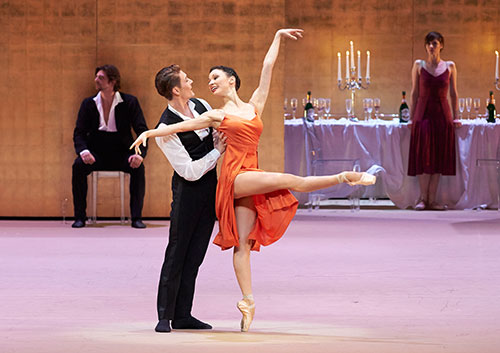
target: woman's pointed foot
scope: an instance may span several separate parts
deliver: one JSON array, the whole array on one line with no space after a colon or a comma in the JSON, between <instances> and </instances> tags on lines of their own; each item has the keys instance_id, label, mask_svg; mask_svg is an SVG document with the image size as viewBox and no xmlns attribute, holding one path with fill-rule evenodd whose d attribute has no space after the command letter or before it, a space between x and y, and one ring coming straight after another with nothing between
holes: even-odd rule
<instances>
[{"instance_id":1,"label":"woman's pointed foot","mask_svg":"<svg viewBox=\"0 0 500 353\"><path fill-rule=\"evenodd\" d=\"M418 211L425 210L427 207L427 202L423 199L422 198L418 200L416 205L415 205L414 209Z\"/></svg>"},{"instance_id":2,"label":"woman's pointed foot","mask_svg":"<svg viewBox=\"0 0 500 353\"><path fill-rule=\"evenodd\" d=\"M376 176L373 175L365 172L346 172L346 171L339 174L338 173L338 178L341 183L346 183L351 186L360 185L371 185L375 184L376 180Z\"/></svg>"},{"instance_id":3,"label":"woman's pointed foot","mask_svg":"<svg viewBox=\"0 0 500 353\"><path fill-rule=\"evenodd\" d=\"M245 297L237 303L237 306L241 313L242 313L242 317L240 325L241 327L241 332L247 332L249 329L250 325L252 322L255 312L255 303L252 296L252 298L251 298Z\"/></svg>"}]
</instances>

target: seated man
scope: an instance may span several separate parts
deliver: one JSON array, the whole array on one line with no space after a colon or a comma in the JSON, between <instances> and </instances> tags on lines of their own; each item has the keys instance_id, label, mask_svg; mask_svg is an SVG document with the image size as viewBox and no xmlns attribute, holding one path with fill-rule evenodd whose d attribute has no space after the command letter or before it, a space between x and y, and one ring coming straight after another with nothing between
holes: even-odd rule
<instances>
[{"instance_id":1,"label":"seated man","mask_svg":"<svg viewBox=\"0 0 500 353\"><path fill-rule=\"evenodd\" d=\"M146 228L142 220L142 211L145 192L145 173L143 159L146 153L146 149L142 147L142 157L128 148L134 140L132 136L131 129L132 127L137 136L148 129L140 106L137 98L131 95L119 92L120 86L120 73L114 65L103 65L95 69L95 84L98 91L97 96L84 99L79 111L73 138L76 152L78 156L73 164L72 179L72 186L75 222L71 224L73 228L80 228L85 226L86 212L87 176L92 172L98 170L113 170L122 171L130 174L130 204L132 223L133 228Z\"/></svg>"}]
</instances>

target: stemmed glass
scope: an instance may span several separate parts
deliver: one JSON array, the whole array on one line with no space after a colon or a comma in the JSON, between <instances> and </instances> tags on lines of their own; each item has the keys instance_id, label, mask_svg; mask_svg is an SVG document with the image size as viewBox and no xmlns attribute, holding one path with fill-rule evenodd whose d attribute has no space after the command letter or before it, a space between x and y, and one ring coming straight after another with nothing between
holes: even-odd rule
<instances>
[{"instance_id":1,"label":"stemmed glass","mask_svg":"<svg viewBox=\"0 0 500 353\"><path fill-rule=\"evenodd\" d=\"M471 97L467 97L466 100L466 109L468 113L468 119L470 119L470 113L472 106L472 99Z\"/></svg>"},{"instance_id":2,"label":"stemmed glass","mask_svg":"<svg viewBox=\"0 0 500 353\"><path fill-rule=\"evenodd\" d=\"M381 100L380 102L380 98L374 98L373 100L373 104L375 112L375 119L378 119L379 115Z\"/></svg>"},{"instance_id":3,"label":"stemmed glass","mask_svg":"<svg viewBox=\"0 0 500 353\"><path fill-rule=\"evenodd\" d=\"M288 100L285 96L283 104L284 114L284 119L286 120L288 116L291 116L289 115L291 114L287 113L288 107Z\"/></svg>"},{"instance_id":4,"label":"stemmed glass","mask_svg":"<svg viewBox=\"0 0 500 353\"><path fill-rule=\"evenodd\" d=\"M325 116L324 112L326 103L324 98L319 98L318 101L318 114L320 119L324 119L325 117Z\"/></svg>"},{"instance_id":5,"label":"stemmed glass","mask_svg":"<svg viewBox=\"0 0 500 353\"><path fill-rule=\"evenodd\" d=\"M374 104L373 99L369 98L367 98L366 101L367 107L368 119L371 119L371 112L372 114Z\"/></svg>"},{"instance_id":6,"label":"stemmed glass","mask_svg":"<svg viewBox=\"0 0 500 353\"><path fill-rule=\"evenodd\" d=\"M479 118L480 101L480 98L474 98L473 105L476 116L476 118Z\"/></svg>"},{"instance_id":7,"label":"stemmed glass","mask_svg":"<svg viewBox=\"0 0 500 353\"><path fill-rule=\"evenodd\" d=\"M364 98L363 101L364 118L364 120L367 120L368 112L368 98Z\"/></svg>"},{"instance_id":8,"label":"stemmed glass","mask_svg":"<svg viewBox=\"0 0 500 353\"><path fill-rule=\"evenodd\" d=\"M459 98L459 107L460 115L460 119L463 119L463 113L465 109L465 98Z\"/></svg>"},{"instance_id":9,"label":"stemmed glass","mask_svg":"<svg viewBox=\"0 0 500 353\"><path fill-rule=\"evenodd\" d=\"M292 118L295 119L296 117L297 102L297 98L291 98L290 103L290 105L292 109Z\"/></svg>"},{"instance_id":10,"label":"stemmed glass","mask_svg":"<svg viewBox=\"0 0 500 353\"><path fill-rule=\"evenodd\" d=\"M331 100L332 99L329 98L325 99L325 106L326 116L328 119L331 115L330 116L331 104Z\"/></svg>"},{"instance_id":11,"label":"stemmed glass","mask_svg":"<svg viewBox=\"0 0 500 353\"><path fill-rule=\"evenodd\" d=\"M351 117L352 105L352 99L348 98L350 99L346 99L345 103L346 105L346 109L348 119L349 118Z\"/></svg>"},{"instance_id":12,"label":"stemmed glass","mask_svg":"<svg viewBox=\"0 0 500 353\"><path fill-rule=\"evenodd\" d=\"M318 102L318 98L314 98L312 100L312 104L314 109L315 115L314 113L315 118L317 116L319 116L319 112L318 107L319 106Z\"/></svg>"}]
</instances>

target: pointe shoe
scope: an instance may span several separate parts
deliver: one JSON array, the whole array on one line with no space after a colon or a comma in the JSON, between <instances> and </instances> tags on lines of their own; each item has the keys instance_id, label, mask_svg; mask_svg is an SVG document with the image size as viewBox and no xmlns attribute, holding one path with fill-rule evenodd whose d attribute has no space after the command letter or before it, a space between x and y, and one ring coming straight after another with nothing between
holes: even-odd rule
<instances>
[{"instance_id":1,"label":"pointe shoe","mask_svg":"<svg viewBox=\"0 0 500 353\"><path fill-rule=\"evenodd\" d=\"M426 203L423 199L419 199L419 200L415 206L414 209L417 211L425 210L427 206L426 207Z\"/></svg>"},{"instance_id":2,"label":"pointe shoe","mask_svg":"<svg viewBox=\"0 0 500 353\"><path fill-rule=\"evenodd\" d=\"M238 310L239 309L243 316L240 324L241 328L241 332L247 332L253 319L255 312L255 302L251 301L253 302L250 304L244 298L237 303Z\"/></svg>"},{"instance_id":3,"label":"pointe shoe","mask_svg":"<svg viewBox=\"0 0 500 353\"><path fill-rule=\"evenodd\" d=\"M360 185L371 185L375 184L376 180L376 176L373 175L365 172L360 173L358 172L343 172L338 175L338 180L342 183L346 183L351 186ZM350 181L347 176L348 173L354 173L361 174L361 177L356 181Z\"/></svg>"}]
</instances>

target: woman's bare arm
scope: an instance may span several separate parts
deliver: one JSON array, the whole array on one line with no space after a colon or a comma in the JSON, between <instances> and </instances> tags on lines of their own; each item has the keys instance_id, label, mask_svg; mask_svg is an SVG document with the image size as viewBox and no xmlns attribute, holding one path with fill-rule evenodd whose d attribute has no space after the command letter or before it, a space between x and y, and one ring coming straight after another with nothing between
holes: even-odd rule
<instances>
[{"instance_id":1,"label":"woman's bare arm","mask_svg":"<svg viewBox=\"0 0 500 353\"><path fill-rule=\"evenodd\" d=\"M254 92L250 100L250 103L255 106L259 114L261 114L264 108L270 88L273 68L279 53L281 38L288 38L296 40L302 37L303 30L299 29L281 29L276 32L273 41L264 59L263 65L260 78L259 86Z\"/></svg>"},{"instance_id":2,"label":"woman's bare arm","mask_svg":"<svg viewBox=\"0 0 500 353\"><path fill-rule=\"evenodd\" d=\"M419 95L419 90L420 64L420 60L416 60L414 63L412 70L412 79L411 100L410 117L410 121L414 121L414 115L416 111L417 104Z\"/></svg>"},{"instance_id":3,"label":"woman's bare arm","mask_svg":"<svg viewBox=\"0 0 500 353\"><path fill-rule=\"evenodd\" d=\"M451 106L453 115L453 119L456 120L458 119L457 109L458 107L458 102L457 81L457 71L455 63L451 61L448 62L448 67L450 71L450 90Z\"/></svg>"},{"instance_id":4,"label":"woman's bare arm","mask_svg":"<svg viewBox=\"0 0 500 353\"><path fill-rule=\"evenodd\" d=\"M207 128L209 127L218 128L223 119L224 115L222 110L217 109L215 110L211 110L204 113L197 118L169 125L162 125L157 128L146 131L141 134L130 147L130 149L135 148L136 154L141 154L139 147L142 143L145 147L147 139L151 137L159 137L168 136L176 133L197 130Z\"/></svg>"}]
</instances>

